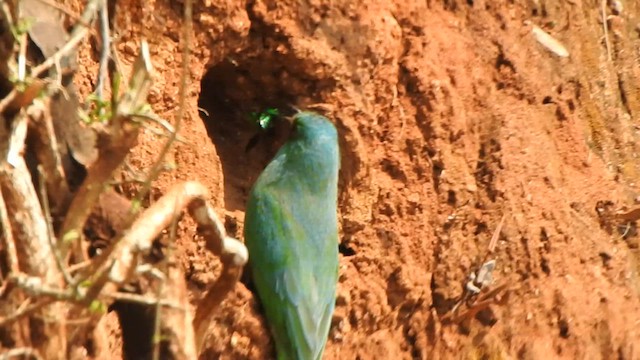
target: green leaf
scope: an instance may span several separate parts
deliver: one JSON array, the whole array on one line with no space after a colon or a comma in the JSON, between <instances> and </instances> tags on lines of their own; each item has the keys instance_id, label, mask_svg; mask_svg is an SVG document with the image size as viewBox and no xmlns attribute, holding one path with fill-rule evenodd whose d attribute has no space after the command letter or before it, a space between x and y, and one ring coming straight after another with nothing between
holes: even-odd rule
<instances>
[{"instance_id":1,"label":"green leaf","mask_svg":"<svg viewBox=\"0 0 640 360\"><path fill-rule=\"evenodd\" d=\"M79 232L75 230L71 230L63 235L62 240L63 244L67 245L67 246L72 244L72 243L80 238L80 236Z\"/></svg>"},{"instance_id":2,"label":"green leaf","mask_svg":"<svg viewBox=\"0 0 640 360\"><path fill-rule=\"evenodd\" d=\"M18 40L23 34L27 33L32 26L34 22L35 19L31 18L21 18L11 27L11 31L15 39Z\"/></svg>"},{"instance_id":3,"label":"green leaf","mask_svg":"<svg viewBox=\"0 0 640 360\"><path fill-rule=\"evenodd\" d=\"M90 303L89 307L89 311L95 314L102 314L106 313L106 308L105 304L101 301L95 299Z\"/></svg>"}]
</instances>

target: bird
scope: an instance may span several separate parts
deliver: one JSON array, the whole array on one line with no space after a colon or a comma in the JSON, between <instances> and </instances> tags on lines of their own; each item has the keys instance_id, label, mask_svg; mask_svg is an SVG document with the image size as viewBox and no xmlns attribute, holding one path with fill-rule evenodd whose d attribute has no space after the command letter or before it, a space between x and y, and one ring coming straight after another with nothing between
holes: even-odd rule
<instances>
[{"instance_id":1,"label":"bird","mask_svg":"<svg viewBox=\"0 0 640 360\"><path fill-rule=\"evenodd\" d=\"M245 214L244 235L249 254L249 261L252 279L272 334L278 360L321 360L327 340L335 304L339 262L337 212L338 177L340 166L340 153L337 130L331 121L322 115L303 111L294 115L291 135L256 180L249 195Z\"/></svg>"}]
</instances>

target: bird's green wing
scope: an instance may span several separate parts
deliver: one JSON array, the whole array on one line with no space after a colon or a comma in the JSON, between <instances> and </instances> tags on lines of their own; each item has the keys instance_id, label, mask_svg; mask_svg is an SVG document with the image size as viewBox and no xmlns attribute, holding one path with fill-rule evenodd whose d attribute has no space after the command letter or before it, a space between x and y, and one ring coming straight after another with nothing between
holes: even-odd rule
<instances>
[{"instance_id":1,"label":"bird's green wing","mask_svg":"<svg viewBox=\"0 0 640 360\"><path fill-rule=\"evenodd\" d=\"M245 237L251 259L253 278L275 338L279 359L319 359L322 355L332 316L335 299L335 288L337 280L337 228L334 235L324 228L319 229L319 235L331 237L318 240L318 233L310 233L314 227L305 222L310 219L307 212L301 212L294 204L314 204L304 200L304 194L293 192L298 197L294 200L286 198L289 193L272 189L277 184L271 183L254 189L248 203L245 225Z\"/></svg>"}]
</instances>

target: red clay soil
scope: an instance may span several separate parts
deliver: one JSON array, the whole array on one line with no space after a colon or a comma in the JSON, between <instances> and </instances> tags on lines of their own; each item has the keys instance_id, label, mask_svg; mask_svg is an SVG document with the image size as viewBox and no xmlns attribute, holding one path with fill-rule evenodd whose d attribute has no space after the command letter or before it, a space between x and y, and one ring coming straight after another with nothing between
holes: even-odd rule
<instances>
[{"instance_id":1,"label":"red clay soil","mask_svg":"<svg viewBox=\"0 0 640 360\"><path fill-rule=\"evenodd\" d=\"M334 120L341 138L342 159L339 206L341 253L337 305L324 359L549 359L640 359L640 254L636 236L602 229L595 209L597 200L611 200L615 207L632 206L639 193L640 55L640 1L589 1L503 0L381 1L208 0L195 2L186 118L180 134L187 142L178 144L167 161L178 168L162 175L154 190L157 195L179 180L199 180L209 188L231 234L241 238L246 197L251 185L277 147L265 138L247 149L254 132L247 120L248 114L270 107L316 109ZM114 12L120 59L128 70L141 37L148 39L157 76L149 101L157 114L174 121L181 71L180 39L182 6L181 1L119 1ZM222 306L212 324L203 359L273 359L274 349L255 295L241 282ZM487 255L490 239L504 213L505 221L494 253L489 256L496 260L495 286L506 284L499 303L462 323L443 321L462 294L469 275L479 267ZM215 277L220 265L195 236L195 226L187 218L180 224L179 254L191 287L193 306ZM143 172L155 161L163 140L146 132L128 163ZM537 25L565 45L570 57L559 57L536 40L531 30ZM86 72L78 85L90 88L97 60L85 50L80 60Z\"/></svg>"}]
</instances>

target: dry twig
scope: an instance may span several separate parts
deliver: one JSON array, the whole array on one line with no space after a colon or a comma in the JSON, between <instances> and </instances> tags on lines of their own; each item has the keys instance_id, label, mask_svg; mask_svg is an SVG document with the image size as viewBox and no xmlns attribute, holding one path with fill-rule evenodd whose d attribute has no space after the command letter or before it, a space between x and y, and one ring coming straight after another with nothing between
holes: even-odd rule
<instances>
[{"instance_id":1,"label":"dry twig","mask_svg":"<svg viewBox=\"0 0 640 360\"><path fill-rule=\"evenodd\" d=\"M85 37L88 32L88 28L81 24L78 24L74 30L71 39L53 55L40 64L32 68L28 78L35 79L39 77L42 73L58 63L61 58L77 47L77 46ZM0 113L3 113L7 108L18 109L27 105L25 104L17 104L13 101L19 100L21 93L17 88L14 88L7 96L0 101ZM85 9L82 19L87 23L92 23L96 10L96 3L100 0L90 0ZM35 98L34 95L31 99Z\"/></svg>"},{"instance_id":2,"label":"dry twig","mask_svg":"<svg viewBox=\"0 0 640 360\"><path fill-rule=\"evenodd\" d=\"M171 343L172 351L186 358L196 358L213 312L237 282L248 257L247 248L239 241L227 236L223 225L207 201L209 196L206 187L196 182L187 182L174 186L160 199L135 218L140 202L134 202L133 211L122 221L121 236L98 256L88 261L80 246L81 235L91 211L136 142L139 130L144 124L136 119L146 100L151 81L152 71L147 43L143 41L127 89L121 97L114 91L112 119L100 129L97 160L87 169L87 176L67 206L66 195L69 189L51 119L39 100L33 103L37 93L47 85L46 81L32 80L55 65L84 39L99 7L102 8L103 36L107 37L105 1L90 0L69 41L26 75L26 81L32 81L23 92L15 88L0 103L0 114L13 110L12 134L0 133L0 137L7 138L7 146L0 149L0 214L2 218L3 248L7 250L10 273L2 288L2 294L17 290L16 294L28 296L27 300L0 315L0 327L31 317L42 322L44 343L33 347L45 358L65 358L72 348L93 335L94 355L99 357L105 346L100 341L102 310L116 301L126 301L156 307L157 338ZM174 236L178 218L185 208L197 223L210 251L220 258L223 269L193 316L189 310L184 273L173 262L170 255L165 257L156 298L119 292L118 288L138 279L144 267L149 268L149 264L142 264L141 255L150 251L153 242L171 223ZM185 7L183 69L178 110L174 127L163 121L156 121L169 131L169 137L138 198L143 199L161 169L164 158L178 137L181 122L185 115L185 95L187 90L189 45L191 33L191 0L186 0ZM24 158L24 145L27 129L26 113L30 116L40 174L41 205ZM54 234L48 200L55 208L67 210L58 234ZM75 264L67 264L68 249L73 249ZM67 334L65 325L76 325L75 333ZM66 323L63 314L71 319ZM111 48L106 41L103 48ZM108 57L108 49L102 54Z\"/></svg>"},{"instance_id":3,"label":"dry twig","mask_svg":"<svg viewBox=\"0 0 640 360\"><path fill-rule=\"evenodd\" d=\"M48 228L26 163L22 156L26 134L27 120L25 114L20 114L12 121L12 132L8 146L0 151L2 158L0 165L0 185L7 209L13 215L9 216L18 258L23 260L20 264L21 270L29 274L41 277L46 285L60 286L62 282L62 276L55 262L52 249L49 245ZM46 339L37 349L48 358L59 358L65 353L66 343L64 320L62 308L53 306L43 309L42 316L58 320L54 322L43 323L41 336Z\"/></svg>"},{"instance_id":4,"label":"dry twig","mask_svg":"<svg viewBox=\"0 0 640 360\"><path fill-rule=\"evenodd\" d=\"M490 240L487 252L484 257L482 264L478 270L471 273L460 298L449 313L445 314L442 318L443 321L448 322L459 323L473 317L480 311L486 308L493 303L501 303L500 300L496 300L502 292L506 289L508 284L504 284L485 292L484 290L493 284L494 281L492 273L496 265L495 259L489 259L495 250L506 216L504 213ZM459 311L460 305L466 305L466 309L461 313Z\"/></svg>"},{"instance_id":5,"label":"dry twig","mask_svg":"<svg viewBox=\"0 0 640 360\"><path fill-rule=\"evenodd\" d=\"M79 247L81 230L100 195L107 186L114 172L123 162L129 151L136 143L140 125L130 120L130 114L135 113L146 101L146 97L151 86L152 70L147 42L142 41L139 55L134 64L133 72L127 90L119 102L114 117L108 126L99 135L98 143L99 151L99 157L89 170L86 177L72 201L60 233L66 249L70 245L74 245L76 261L84 260L84 255Z\"/></svg>"}]
</instances>

